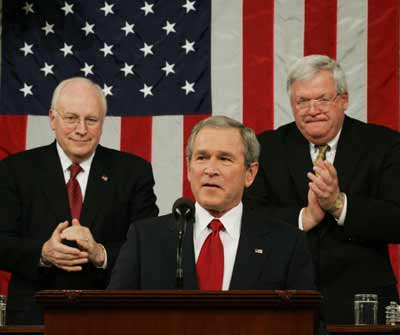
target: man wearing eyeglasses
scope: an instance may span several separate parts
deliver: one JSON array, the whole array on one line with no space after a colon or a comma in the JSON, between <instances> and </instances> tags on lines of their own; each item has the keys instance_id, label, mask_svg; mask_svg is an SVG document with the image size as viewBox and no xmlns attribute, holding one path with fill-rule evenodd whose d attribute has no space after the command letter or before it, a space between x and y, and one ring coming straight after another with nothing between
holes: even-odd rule
<instances>
[{"instance_id":1,"label":"man wearing eyeglasses","mask_svg":"<svg viewBox=\"0 0 400 335\"><path fill-rule=\"evenodd\" d=\"M130 223L136 220L157 215L156 198L153 191L154 180L150 164L136 156L103 147L99 144L107 109L107 103L101 88L86 78L72 78L61 82L54 91L49 115L51 127L55 134L56 141L49 145L13 155L0 162L0 217L0 269L12 272L7 305L7 324L36 324L41 322L41 312L34 300L34 292L45 289L105 289L120 247L124 241Z\"/></svg>"},{"instance_id":2,"label":"man wearing eyeglasses","mask_svg":"<svg viewBox=\"0 0 400 335\"><path fill-rule=\"evenodd\" d=\"M339 64L324 55L311 55L303 58L294 63L289 70L287 89L295 122L283 126L274 131L266 131L258 136L262 147L259 172L254 183L246 195L247 201L268 207L272 214L296 225L307 233L315 264L317 283L324 297L322 311L327 323L354 323L353 302L355 293L375 293L379 295L379 322L384 323L384 308L392 300L398 300L396 285L389 258L387 243L400 243L400 137L398 133L381 126L363 123L344 115L350 101L345 75Z\"/></svg>"}]
</instances>

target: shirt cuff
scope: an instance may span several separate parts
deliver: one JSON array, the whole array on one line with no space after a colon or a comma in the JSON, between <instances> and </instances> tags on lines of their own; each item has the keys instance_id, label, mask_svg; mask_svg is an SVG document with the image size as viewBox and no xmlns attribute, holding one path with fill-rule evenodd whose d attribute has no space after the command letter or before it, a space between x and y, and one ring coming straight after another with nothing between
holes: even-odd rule
<instances>
[{"instance_id":1,"label":"shirt cuff","mask_svg":"<svg viewBox=\"0 0 400 335\"><path fill-rule=\"evenodd\" d=\"M344 226L344 222L346 217L347 211L347 197L345 193L343 193L344 197L344 202L342 211L340 217L337 219L335 218L336 221L339 226Z\"/></svg>"},{"instance_id":2,"label":"shirt cuff","mask_svg":"<svg viewBox=\"0 0 400 335\"><path fill-rule=\"evenodd\" d=\"M304 208L302 208L299 214L298 221L298 228L303 231L304 231L304 229L302 219L302 215Z\"/></svg>"}]
</instances>

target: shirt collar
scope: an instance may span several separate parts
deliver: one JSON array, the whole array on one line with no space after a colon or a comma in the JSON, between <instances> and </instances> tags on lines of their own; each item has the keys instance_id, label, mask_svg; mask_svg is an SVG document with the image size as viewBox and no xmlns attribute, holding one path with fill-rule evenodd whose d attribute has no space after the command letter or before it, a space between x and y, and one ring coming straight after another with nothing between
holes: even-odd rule
<instances>
[{"instance_id":1,"label":"shirt collar","mask_svg":"<svg viewBox=\"0 0 400 335\"><path fill-rule=\"evenodd\" d=\"M336 151L339 139L342 129L341 127L340 129L334 138L327 143L325 143L329 145L330 151ZM318 147L314 144L310 142L310 149L314 151L318 151Z\"/></svg>"},{"instance_id":2,"label":"shirt collar","mask_svg":"<svg viewBox=\"0 0 400 335\"><path fill-rule=\"evenodd\" d=\"M56 142L56 147L61 163L64 174L67 170L68 172L69 167L73 164L71 160L66 154L59 144L60 143ZM90 169L91 164L93 160L95 152L93 152L88 158L81 162L79 164L84 172L89 171Z\"/></svg>"},{"instance_id":3,"label":"shirt collar","mask_svg":"<svg viewBox=\"0 0 400 335\"><path fill-rule=\"evenodd\" d=\"M238 238L240 236L241 222L242 215L243 211L243 205L241 201L239 204L230 210L221 217L216 219L220 220L224 226L225 230L230 236ZM195 204L195 233L196 235L206 229L209 223L215 218L197 202Z\"/></svg>"}]
</instances>

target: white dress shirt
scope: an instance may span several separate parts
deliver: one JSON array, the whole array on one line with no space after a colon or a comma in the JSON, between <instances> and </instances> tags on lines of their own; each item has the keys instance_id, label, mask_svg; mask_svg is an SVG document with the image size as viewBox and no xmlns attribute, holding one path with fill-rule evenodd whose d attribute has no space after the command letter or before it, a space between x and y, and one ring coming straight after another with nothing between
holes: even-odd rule
<instances>
[{"instance_id":1,"label":"white dress shirt","mask_svg":"<svg viewBox=\"0 0 400 335\"><path fill-rule=\"evenodd\" d=\"M195 256L196 264L198 259L202 246L207 237L211 232L211 228L208 228L208 224L214 219L220 220L225 229L220 231L220 238L222 242L224 250L224 272L223 277L222 290L229 290L235 260L240 236L242 212L243 212L243 206L242 202L219 218L214 218L208 211L203 208L196 202L195 205L195 223L193 229L193 236Z\"/></svg>"},{"instance_id":2,"label":"white dress shirt","mask_svg":"<svg viewBox=\"0 0 400 335\"><path fill-rule=\"evenodd\" d=\"M337 147L339 139L341 132L341 128L338 133L332 140L327 143L328 144L330 149L326 152L326 160L333 164L336 155ZM343 209L339 218L336 220L338 224L343 226L344 224L345 219L347 211L347 198L345 194L344 195L344 204ZM313 162L317 159L318 154L318 150L319 151L317 146L310 142L309 145L310 155ZM304 209L302 209L299 214L298 223L299 228L304 231L302 220L302 214Z\"/></svg>"}]
</instances>

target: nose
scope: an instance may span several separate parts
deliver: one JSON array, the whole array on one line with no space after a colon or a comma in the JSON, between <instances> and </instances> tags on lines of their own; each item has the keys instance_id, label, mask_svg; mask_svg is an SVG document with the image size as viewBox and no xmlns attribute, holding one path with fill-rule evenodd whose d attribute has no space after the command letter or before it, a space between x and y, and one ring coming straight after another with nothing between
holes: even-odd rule
<instances>
[{"instance_id":1,"label":"nose","mask_svg":"<svg viewBox=\"0 0 400 335\"><path fill-rule=\"evenodd\" d=\"M218 175L219 173L219 171L216 160L214 159L210 159L207 163L207 164L204 171L206 175L211 176Z\"/></svg>"},{"instance_id":2,"label":"nose","mask_svg":"<svg viewBox=\"0 0 400 335\"><path fill-rule=\"evenodd\" d=\"M319 113L319 110L317 106L316 101L312 99L311 101L310 99L310 106L308 110L308 113L314 115Z\"/></svg>"},{"instance_id":3,"label":"nose","mask_svg":"<svg viewBox=\"0 0 400 335\"><path fill-rule=\"evenodd\" d=\"M76 132L83 135L87 133L87 127L86 122L85 120L80 118L78 121L78 122L75 129Z\"/></svg>"}]
</instances>

